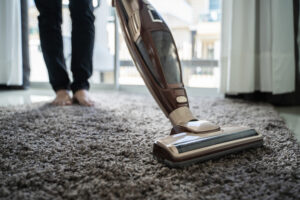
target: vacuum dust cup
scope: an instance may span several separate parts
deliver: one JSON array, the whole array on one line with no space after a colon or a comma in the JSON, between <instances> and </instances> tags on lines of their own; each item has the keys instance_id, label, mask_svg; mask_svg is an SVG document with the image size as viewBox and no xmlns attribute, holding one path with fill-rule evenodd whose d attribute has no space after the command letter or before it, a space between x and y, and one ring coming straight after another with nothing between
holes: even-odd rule
<instances>
[{"instance_id":1,"label":"vacuum dust cup","mask_svg":"<svg viewBox=\"0 0 300 200\"><path fill-rule=\"evenodd\" d=\"M172 123L173 127L169 136L157 140L154 144L153 153L156 158L170 166L177 167L213 158L252 147L256 147L262 145L262 135L255 130L245 127L226 127L222 128L208 121L200 120L195 118L189 108L188 98L182 80L182 75L181 64L178 55L176 46L170 30L163 19L150 3L146 0L113 0L113 5L116 9L127 45L135 64L147 87L162 110Z\"/></svg>"}]
</instances>

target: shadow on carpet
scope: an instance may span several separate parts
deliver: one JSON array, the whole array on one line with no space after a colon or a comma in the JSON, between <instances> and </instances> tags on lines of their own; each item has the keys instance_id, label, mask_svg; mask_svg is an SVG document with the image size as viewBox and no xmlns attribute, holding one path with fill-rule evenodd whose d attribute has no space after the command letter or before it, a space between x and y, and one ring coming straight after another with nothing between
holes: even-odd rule
<instances>
[{"instance_id":1,"label":"shadow on carpet","mask_svg":"<svg viewBox=\"0 0 300 200\"><path fill-rule=\"evenodd\" d=\"M168 121L152 99L148 96L131 95L116 93L108 94L104 93L94 98L98 101L94 108L76 106L56 107L46 104L36 104L25 106L0 108L0 199L7 199L300 199L300 162L299 146L294 136L273 108L267 104L258 104L236 100L208 98L191 98L191 107L197 118L214 121L220 125L247 125L258 129L264 135L264 147L226 156L222 158L198 164L182 169L171 169L153 159L151 152L154 139L168 135L171 127Z\"/></svg>"}]
</instances>

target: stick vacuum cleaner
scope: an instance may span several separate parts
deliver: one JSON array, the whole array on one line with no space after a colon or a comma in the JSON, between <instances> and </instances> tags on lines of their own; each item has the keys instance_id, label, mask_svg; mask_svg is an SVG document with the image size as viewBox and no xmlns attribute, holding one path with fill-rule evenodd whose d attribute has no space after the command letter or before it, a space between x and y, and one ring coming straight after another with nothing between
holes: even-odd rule
<instances>
[{"instance_id":1,"label":"stick vacuum cleaner","mask_svg":"<svg viewBox=\"0 0 300 200\"><path fill-rule=\"evenodd\" d=\"M153 151L154 157L158 160L172 167L180 167L203 161L246 149L261 146L263 142L262 135L254 129L246 127L221 127L211 122L204 120L199 120L195 118L189 108L188 98L182 80L182 70L175 43L171 33L167 25L159 14L147 0L113 0L113 6L115 6L129 51L147 87L155 99L161 109L173 125L170 135L160 139L154 142Z\"/></svg>"}]
</instances>

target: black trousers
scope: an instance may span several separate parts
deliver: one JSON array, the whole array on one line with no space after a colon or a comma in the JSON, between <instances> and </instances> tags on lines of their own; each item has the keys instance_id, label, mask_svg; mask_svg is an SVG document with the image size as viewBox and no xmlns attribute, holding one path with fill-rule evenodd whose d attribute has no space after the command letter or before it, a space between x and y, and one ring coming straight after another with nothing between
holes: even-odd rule
<instances>
[{"instance_id":1,"label":"black trousers","mask_svg":"<svg viewBox=\"0 0 300 200\"><path fill-rule=\"evenodd\" d=\"M41 46L44 58L48 71L50 83L55 91L62 89L70 89L74 92L81 89L89 89L89 84L88 80L92 74L93 67L92 64L95 30L94 23L95 18L93 12L92 0L70 0L69 8L70 10L72 22L72 50L71 69L73 76L73 81L71 84L66 70L66 66L63 53L63 43L61 26L62 22L62 0L35 0L36 6L40 14L38 18L41 44Z\"/></svg>"}]
</instances>

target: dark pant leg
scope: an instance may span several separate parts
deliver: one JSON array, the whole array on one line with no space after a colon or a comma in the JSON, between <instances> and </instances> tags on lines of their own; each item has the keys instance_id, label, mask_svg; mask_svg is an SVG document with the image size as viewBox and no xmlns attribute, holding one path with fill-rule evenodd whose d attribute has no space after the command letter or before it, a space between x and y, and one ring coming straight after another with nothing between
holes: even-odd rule
<instances>
[{"instance_id":1,"label":"dark pant leg","mask_svg":"<svg viewBox=\"0 0 300 200\"><path fill-rule=\"evenodd\" d=\"M89 89L89 84L88 79L91 77L93 68L92 64L92 60L94 43L95 30L94 23L95 18L93 13L93 9L92 0L70 0L69 6L71 15L72 23L72 53L71 68L73 75L74 80L71 86L72 91L75 92L80 89Z\"/></svg>"},{"instance_id":2,"label":"dark pant leg","mask_svg":"<svg viewBox=\"0 0 300 200\"><path fill-rule=\"evenodd\" d=\"M63 52L63 44L61 27L62 21L62 0L35 0L36 6L40 14L38 18L39 24L39 30L40 34L41 46L44 58L48 71L50 83L55 91L62 89L69 89L70 83L67 72Z\"/></svg>"}]
</instances>

